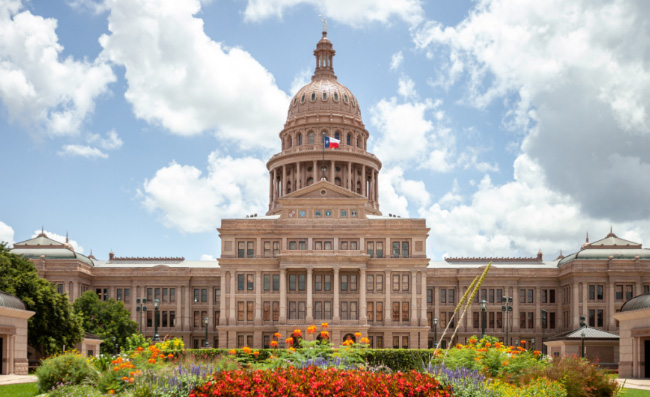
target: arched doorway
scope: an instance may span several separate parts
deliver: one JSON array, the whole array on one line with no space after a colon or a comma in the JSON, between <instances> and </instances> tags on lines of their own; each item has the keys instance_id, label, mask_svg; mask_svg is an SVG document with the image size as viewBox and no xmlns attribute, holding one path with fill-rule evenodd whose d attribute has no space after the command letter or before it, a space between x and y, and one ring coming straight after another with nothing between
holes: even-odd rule
<instances>
[{"instance_id":1,"label":"arched doorway","mask_svg":"<svg viewBox=\"0 0 650 397\"><path fill-rule=\"evenodd\" d=\"M356 343L356 338L354 334L352 333L348 333L344 335L343 340L344 341L352 340L352 341Z\"/></svg>"}]
</instances>

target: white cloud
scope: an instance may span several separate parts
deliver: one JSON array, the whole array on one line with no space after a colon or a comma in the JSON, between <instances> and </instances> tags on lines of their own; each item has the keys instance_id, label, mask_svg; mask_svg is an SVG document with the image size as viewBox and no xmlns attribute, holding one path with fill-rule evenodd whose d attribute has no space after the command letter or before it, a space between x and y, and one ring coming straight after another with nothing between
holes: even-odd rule
<instances>
[{"instance_id":1,"label":"white cloud","mask_svg":"<svg viewBox=\"0 0 650 397\"><path fill-rule=\"evenodd\" d=\"M0 242L4 242L7 243L9 248L11 248L15 241L14 240L14 236L15 236L13 228L5 223L1 221L0 222Z\"/></svg>"},{"instance_id":2,"label":"white cloud","mask_svg":"<svg viewBox=\"0 0 650 397\"><path fill-rule=\"evenodd\" d=\"M283 14L291 8L304 4L312 5L329 18L355 27L374 22L390 23L393 18L398 18L412 25L416 25L421 22L424 13L419 0L357 0L353 1L335 0L249 0L245 12L245 19L249 21L258 21L272 17L282 18Z\"/></svg>"},{"instance_id":3,"label":"white cloud","mask_svg":"<svg viewBox=\"0 0 650 397\"><path fill-rule=\"evenodd\" d=\"M116 80L111 68L99 59L93 62L74 60L71 56L61 60L60 55L63 49L56 34L57 20L50 18L45 18L34 15L29 11L21 11L24 5L19 1L2 1L0 5L0 100L6 108L11 120L20 122L36 133L44 133L51 136L76 134L86 119L93 111L97 97L108 91L108 84Z\"/></svg>"},{"instance_id":4,"label":"white cloud","mask_svg":"<svg viewBox=\"0 0 650 397\"><path fill-rule=\"evenodd\" d=\"M541 167L549 188L574 200L584 215L623 222L650 218L650 159L647 155L650 145L650 63L646 50L650 45L650 3L620 0L616 2L572 1L521 2L510 0L486 0L478 3L469 16L455 27L446 27L434 22L427 23L415 36L415 43L425 51L448 54L447 72L449 81L456 81L466 76L467 102L481 108L500 100L507 106L502 125L524 134L525 138L521 150Z\"/></svg>"},{"instance_id":5,"label":"white cloud","mask_svg":"<svg viewBox=\"0 0 650 397\"><path fill-rule=\"evenodd\" d=\"M402 169L398 167L388 169L384 168L381 173L379 186L380 208L383 214L394 214L406 217L409 215L408 206L409 202L421 207L429 204L431 197L422 181L409 180L404 177L404 173Z\"/></svg>"},{"instance_id":6,"label":"white cloud","mask_svg":"<svg viewBox=\"0 0 650 397\"><path fill-rule=\"evenodd\" d=\"M300 89L311 81L312 70L308 68L301 71L297 74L294 77L291 84L290 92L293 97L298 91Z\"/></svg>"},{"instance_id":7,"label":"white cloud","mask_svg":"<svg viewBox=\"0 0 650 397\"><path fill-rule=\"evenodd\" d=\"M417 99L417 93L415 89L415 84L413 80L406 76L404 76L398 79L398 94L404 97L405 100L413 99Z\"/></svg>"},{"instance_id":8,"label":"white cloud","mask_svg":"<svg viewBox=\"0 0 650 397\"><path fill-rule=\"evenodd\" d=\"M173 162L169 166L159 169L152 179L144 181L142 192L144 206L151 212L160 212L164 225L189 233L212 231L218 226L222 218L242 217L247 214L264 212L268 204L265 200L268 196L268 172L264 162L253 157L235 158L225 156L215 151L210 154L206 174L194 166L184 166Z\"/></svg>"},{"instance_id":9,"label":"white cloud","mask_svg":"<svg viewBox=\"0 0 650 397\"><path fill-rule=\"evenodd\" d=\"M93 14L99 14L105 12L107 9L106 3L102 0L66 0L66 2L71 8L84 11L89 11Z\"/></svg>"},{"instance_id":10,"label":"white cloud","mask_svg":"<svg viewBox=\"0 0 650 397\"><path fill-rule=\"evenodd\" d=\"M420 209L420 216L425 217L430 228L429 252L443 252L445 256L535 256L539 248L545 255L545 259L554 259L562 249L565 254L578 250L588 230L593 241L602 238L609 230L610 225L614 224L614 231L640 242L650 240L650 222L646 221L633 223L617 222L589 217L570 196L559 194L548 188L542 169L526 155L519 155L514 164L514 181L497 186L493 185L489 176L485 176L465 205L463 199L453 192L428 208Z\"/></svg>"},{"instance_id":11,"label":"white cloud","mask_svg":"<svg viewBox=\"0 0 650 397\"><path fill-rule=\"evenodd\" d=\"M160 124L174 134L191 135L214 130L219 137L231 140L243 148L253 148L277 144L277 133L284 123L289 97L278 88L272 75L247 52L239 48L228 48L224 44L212 41L203 31L203 20L194 16L202 10L199 0L178 1L172 0L106 0L110 10L109 23L110 34L100 37L100 43L104 49L102 55L114 63L124 66L128 88L124 96L132 105L136 116L150 123Z\"/></svg>"},{"instance_id":12,"label":"white cloud","mask_svg":"<svg viewBox=\"0 0 650 397\"><path fill-rule=\"evenodd\" d=\"M82 145L64 145L61 151L58 152L59 155L64 156L76 156L90 158L109 158L108 154L107 154L96 148L88 146Z\"/></svg>"},{"instance_id":13,"label":"white cloud","mask_svg":"<svg viewBox=\"0 0 650 397\"><path fill-rule=\"evenodd\" d=\"M201 261L215 261L216 259L213 255L207 254L202 254L200 258Z\"/></svg>"},{"instance_id":14,"label":"white cloud","mask_svg":"<svg viewBox=\"0 0 650 397\"><path fill-rule=\"evenodd\" d=\"M391 61L390 70L396 70L400 67L403 62L403 56L402 51L400 51L392 55Z\"/></svg>"},{"instance_id":15,"label":"white cloud","mask_svg":"<svg viewBox=\"0 0 650 397\"><path fill-rule=\"evenodd\" d=\"M114 129L108 132L108 133L106 138L102 138L99 134L90 134L88 140L91 143L97 144L102 148L106 150L110 150L119 149L123 144L123 142Z\"/></svg>"},{"instance_id":16,"label":"white cloud","mask_svg":"<svg viewBox=\"0 0 650 397\"><path fill-rule=\"evenodd\" d=\"M47 237L51 239L62 243L66 243L66 236L55 233L45 230L44 232L47 236ZM85 249L75 240L68 239L69 244L73 247L74 251L83 254ZM34 238L38 236L42 231L40 230L35 230L31 237Z\"/></svg>"}]
</instances>

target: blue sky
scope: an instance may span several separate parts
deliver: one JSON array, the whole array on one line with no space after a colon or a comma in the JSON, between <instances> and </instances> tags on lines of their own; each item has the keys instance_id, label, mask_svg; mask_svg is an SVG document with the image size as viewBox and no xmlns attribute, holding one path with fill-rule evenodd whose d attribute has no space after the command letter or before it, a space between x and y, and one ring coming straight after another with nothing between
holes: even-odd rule
<instances>
[{"instance_id":1,"label":"blue sky","mask_svg":"<svg viewBox=\"0 0 650 397\"><path fill-rule=\"evenodd\" d=\"M319 14L326 15L336 54L334 65L337 77L357 95L371 140L368 148L384 162L380 178L380 205L383 212L428 219L428 256L534 256L540 248L547 260L579 248L588 230L593 240L605 236L611 225L619 236L642 242L650 241L650 119L647 106L650 101L650 6L643 2L486 0L482 1L270 0L209 1L187 0L0 0L0 162L5 188L0 196L0 239L11 242L29 239L42 225L49 234L62 239L67 231L81 252L105 259L111 249L119 256L182 256L193 259L218 257L220 219L266 212L268 202L266 160L280 149L279 137L292 94L309 80L314 64L312 53L322 31Z\"/></svg>"}]
</instances>

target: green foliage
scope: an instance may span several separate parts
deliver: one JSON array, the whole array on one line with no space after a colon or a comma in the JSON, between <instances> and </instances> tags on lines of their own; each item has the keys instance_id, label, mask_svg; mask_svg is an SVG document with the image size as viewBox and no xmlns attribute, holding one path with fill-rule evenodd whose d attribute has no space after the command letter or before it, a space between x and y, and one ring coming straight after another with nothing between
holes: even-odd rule
<instances>
[{"instance_id":1,"label":"green foliage","mask_svg":"<svg viewBox=\"0 0 650 397\"><path fill-rule=\"evenodd\" d=\"M25 397L35 397L38 393L38 388L36 383L23 383L21 384L15 384L0 386L0 396Z\"/></svg>"},{"instance_id":2,"label":"green foliage","mask_svg":"<svg viewBox=\"0 0 650 397\"><path fill-rule=\"evenodd\" d=\"M47 394L47 397L102 397L105 395L103 393L96 389L96 387L92 385L63 385L56 388Z\"/></svg>"},{"instance_id":3,"label":"green foliage","mask_svg":"<svg viewBox=\"0 0 650 397\"><path fill-rule=\"evenodd\" d=\"M545 378L537 378L527 385L520 386L520 387L498 380L491 383L488 388L494 392L495 396L512 397L527 397L531 396L546 397L565 397L570 395L560 383L551 381Z\"/></svg>"},{"instance_id":4,"label":"green foliage","mask_svg":"<svg viewBox=\"0 0 650 397\"><path fill-rule=\"evenodd\" d=\"M74 302L74 311L82 320L82 325L84 330L100 337L106 342L101 345L101 353L112 353L114 349L113 338L115 338L115 344L123 347L126 343L126 339L137 331L138 327L137 323L131 320L129 311L125 308L123 302L111 299L102 302L94 291L87 291Z\"/></svg>"},{"instance_id":5,"label":"green foliage","mask_svg":"<svg viewBox=\"0 0 650 397\"><path fill-rule=\"evenodd\" d=\"M366 363L371 367L380 367L384 366L389 368L393 371L407 372L413 370L421 370L424 363L428 363L432 357L432 352L428 350L392 349L366 349L363 353Z\"/></svg>"},{"instance_id":6,"label":"green foliage","mask_svg":"<svg viewBox=\"0 0 650 397\"><path fill-rule=\"evenodd\" d=\"M152 344L151 339L146 337L140 333L135 333L126 337L125 342L122 346L124 351L130 352L135 351L139 347L146 348Z\"/></svg>"},{"instance_id":7,"label":"green foliage","mask_svg":"<svg viewBox=\"0 0 650 397\"><path fill-rule=\"evenodd\" d=\"M41 393L45 393L60 384L66 384L77 385L85 381L93 381L97 379L98 373L86 357L81 356L78 352L71 351L60 355L54 356L42 361L41 366L37 369L36 374L38 378L38 388Z\"/></svg>"},{"instance_id":8,"label":"green foliage","mask_svg":"<svg viewBox=\"0 0 650 397\"><path fill-rule=\"evenodd\" d=\"M616 381L608 376L607 372L588 362L588 360L577 357L562 358L554 359L551 365L542 372L543 375L562 384L566 389L569 396L583 397L596 396L614 396L620 389Z\"/></svg>"},{"instance_id":9,"label":"green foliage","mask_svg":"<svg viewBox=\"0 0 650 397\"><path fill-rule=\"evenodd\" d=\"M27 310L34 311L35 315L28 320L28 341L31 346L41 348L42 353L49 355L61 351L63 346L73 346L81 341L83 337L83 331L80 320L74 313L69 303L67 295L58 293L53 285L44 279L40 278L33 263L21 256L10 253L5 243L0 243L0 290L16 296L24 302Z\"/></svg>"}]
</instances>

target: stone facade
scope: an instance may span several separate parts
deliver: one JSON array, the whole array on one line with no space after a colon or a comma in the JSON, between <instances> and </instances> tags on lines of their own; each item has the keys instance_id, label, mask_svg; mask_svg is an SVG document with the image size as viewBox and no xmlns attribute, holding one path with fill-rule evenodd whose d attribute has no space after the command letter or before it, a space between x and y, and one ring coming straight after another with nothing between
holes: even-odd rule
<instances>
[{"instance_id":1,"label":"stone facade","mask_svg":"<svg viewBox=\"0 0 650 397\"><path fill-rule=\"evenodd\" d=\"M0 375L6 375L10 374L21 375L28 375L28 360L27 355L28 345L27 341L28 321L35 313L31 311L25 310L24 305L15 297L0 292ZM10 300L20 302L20 307L15 305L11 306L3 304Z\"/></svg>"},{"instance_id":2,"label":"stone facade","mask_svg":"<svg viewBox=\"0 0 650 397\"><path fill-rule=\"evenodd\" d=\"M628 298L650 289L650 251L610 233L603 240L585 244L574 254L544 262L541 252L530 258L451 258L441 261L429 261L426 251L428 229L424 219L405 219L380 213L378 190L381 161L366 150L368 137L355 96L333 75L333 47L324 33L314 52L317 66L311 82L301 89L290 101L286 125L279 134L282 150L269 160L269 209L265 215L223 220L218 230L221 241L221 256L216 262L187 261L182 258L120 258L111 253L107 262L73 252L72 248L42 236L15 245L14 251L32 259L42 276L54 283L73 300L89 289L97 292L103 300L112 297L123 301L146 335L154 335L153 299L160 299L159 334L182 337L188 347L203 347L207 335L203 319L208 318L207 344L224 348L248 346L258 348L267 346L276 331L285 336L295 329L327 321L334 344L357 331L367 335L374 347L423 348L433 345L434 335L439 337L471 281L491 260L494 266L456 334L459 342L481 333L480 300L486 300L486 333L503 338L508 334L508 342L535 339L536 348L541 349L542 338L577 328L582 315L592 327L618 333L613 315ZM340 141L338 149L324 148L323 135ZM502 297L509 298L510 311L502 311Z\"/></svg>"}]
</instances>

